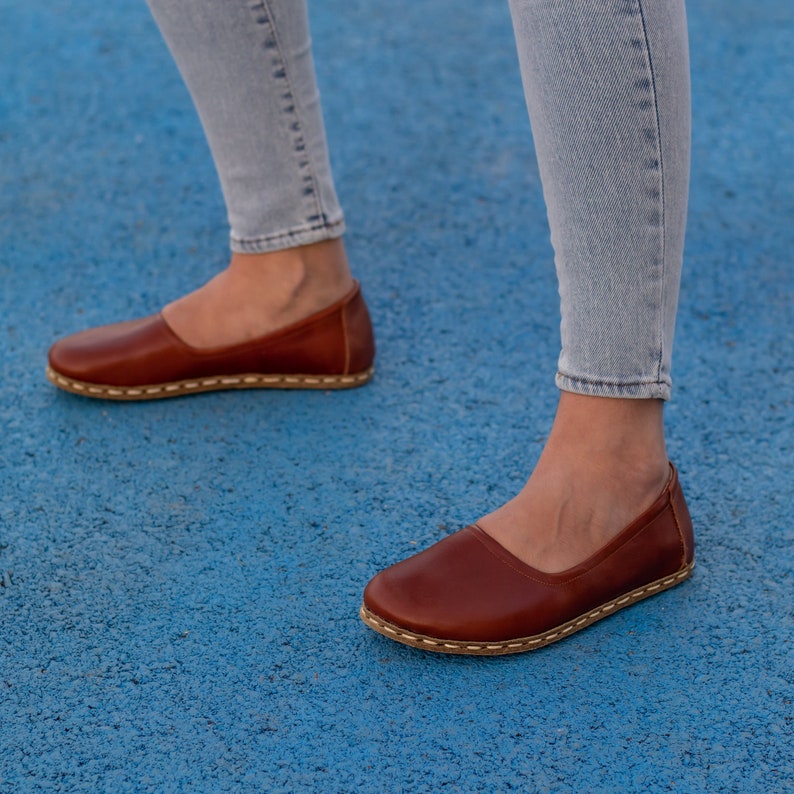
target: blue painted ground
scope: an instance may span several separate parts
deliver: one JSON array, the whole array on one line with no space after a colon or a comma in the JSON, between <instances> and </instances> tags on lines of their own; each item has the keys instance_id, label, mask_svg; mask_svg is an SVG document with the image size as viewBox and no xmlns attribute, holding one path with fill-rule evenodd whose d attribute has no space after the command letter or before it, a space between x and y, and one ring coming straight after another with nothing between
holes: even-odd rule
<instances>
[{"instance_id":1,"label":"blue painted ground","mask_svg":"<svg viewBox=\"0 0 794 794\"><path fill-rule=\"evenodd\" d=\"M339 190L348 214L350 251L374 314L380 347L377 379L365 389L344 393L231 393L141 405L88 402L56 391L43 380L45 350L56 337L87 326L148 313L212 275L226 260L226 226L216 178L193 109L142 2L0 0L0 198L2 278L0 380L0 792L438 792L783 792L794 787L792 716L794 385L794 222L793 5L787 0L698 0L690 4L694 111L693 189L675 364L676 389L667 414L671 455L680 467L697 529L699 564L692 580L544 651L494 660L432 656L390 643L362 626L357 616L361 589L374 572L489 510L517 490L538 455L554 409L558 311L548 234L505 3L314 2L316 55Z\"/></svg>"}]
</instances>

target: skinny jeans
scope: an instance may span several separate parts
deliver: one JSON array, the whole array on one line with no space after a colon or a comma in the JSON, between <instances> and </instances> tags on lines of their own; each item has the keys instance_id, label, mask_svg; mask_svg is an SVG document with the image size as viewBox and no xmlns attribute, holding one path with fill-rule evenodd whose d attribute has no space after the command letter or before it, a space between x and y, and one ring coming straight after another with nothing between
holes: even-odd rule
<instances>
[{"instance_id":1,"label":"skinny jeans","mask_svg":"<svg viewBox=\"0 0 794 794\"><path fill-rule=\"evenodd\" d=\"M509 0L520 66L551 231L560 294L562 348L555 382L563 390L592 396L669 399L671 386L670 368L682 261L689 178L690 112L688 48L684 0ZM192 96L209 142L228 209L232 250L244 253L261 253L338 237L344 232L344 219L333 184L312 57L305 0L147 0Z\"/></svg>"}]
</instances>

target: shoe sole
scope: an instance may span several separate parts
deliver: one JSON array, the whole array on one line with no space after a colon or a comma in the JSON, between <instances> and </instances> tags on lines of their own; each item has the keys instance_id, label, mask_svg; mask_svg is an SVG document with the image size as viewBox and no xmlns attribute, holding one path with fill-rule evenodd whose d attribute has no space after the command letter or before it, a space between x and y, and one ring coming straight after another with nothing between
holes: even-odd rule
<instances>
[{"instance_id":1,"label":"shoe sole","mask_svg":"<svg viewBox=\"0 0 794 794\"><path fill-rule=\"evenodd\" d=\"M165 383L130 387L105 385L81 381L64 376L48 366L45 373L48 380L59 388L72 393L93 398L126 401L137 401L168 398L204 392L233 389L307 389L330 390L354 388L365 384L373 377L374 366L362 372L348 375L303 375L247 374L191 379Z\"/></svg>"},{"instance_id":2,"label":"shoe sole","mask_svg":"<svg viewBox=\"0 0 794 794\"><path fill-rule=\"evenodd\" d=\"M511 654L534 650L558 641L632 604L675 586L690 576L694 566L694 560L671 576L663 578L623 595L557 627L538 635L513 639L501 642L489 642L453 640L446 640L413 633L383 619L362 605L359 615L365 624L384 636L412 647L434 652L467 655L492 656Z\"/></svg>"}]
</instances>

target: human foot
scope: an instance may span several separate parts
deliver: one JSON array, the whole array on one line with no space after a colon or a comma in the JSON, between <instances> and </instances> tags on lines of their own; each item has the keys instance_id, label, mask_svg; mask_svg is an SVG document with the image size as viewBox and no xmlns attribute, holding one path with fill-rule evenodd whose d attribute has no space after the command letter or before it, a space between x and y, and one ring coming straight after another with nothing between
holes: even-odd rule
<instances>
[{"instance_id":1,"label":"human foot","mask_svg":"<svg viewBox=\"0 0 794 794\"><path fill-rule=\"evenodd\" d=\"M57 341L50 350L46 377L59 388L84 396L123 400L147 400L215 390L249 388L289 388L340 389L363 385L373 376L374 340L369 314L358 284L352 280L339 240L260 257L234 256L230 268L201 289L169 305L163 312L146 318L90 329Z\"/></svg>"},{"instance_id":2,"label":"human foot","mask_svg":"<svg viewBox=\"0 0 794 794\"><path fill-rule=\"evenodd\" d=\"M385 636L417 648L457 654L498 655L535 649L556 641L630 604L678 584L690 575L694 562L694 542L691 521L675 469L666 461L661 402L605 399L563 393L554 426L537 466L521 494L477 523L447 537L428 549L380 572L366 587L360 615L366 624Z\"/></svg>"},{"instance_id":3,"label":"human foot","mask_svg":"<svg viewBox=\"0 0 794 794\"><path fill-rule=\"evenodd\" d=\"M515 556L535 569L549 573L564 571L585 560L605 545L658 498L670 476L664 440L661 402L654 400L626 400L562 393L556 418L546 446L529 480L517 496L477 522L484 531Z\"/></svg>"},{"instance_id":4,"label":"human foot","mask_svg":"<svg viewBox=\"0 0 794 794\"><path fill-rule=\"evenodd\" d=\"M668 483L657 499L602 548L575 567L559 573L544 573L522 562L475 524L448 536L422 552L389 567L373 578L365 589L360 616L367 625L388 638L424 650L456 654L499 655L534 650L564 638L628 606L677 585L689 576L694 566L694 541L691 521L675 469L670 466Z\"/></svg>"},{"instance_id":5,"label":"human foot","mask_svg":"<svg viewBox=\"0 0 794 794\"><path fill-rule=\"evenodd\" d=\"M198 349L207 349L239 344L260 337L304 319L339 301L352 289L353 284L342 240L334 239L310 245L260 254L233 254L228 268L195 291L167 305L162 311L162 316L174 333L189 346Z\"/></svg>"}]
</instances>

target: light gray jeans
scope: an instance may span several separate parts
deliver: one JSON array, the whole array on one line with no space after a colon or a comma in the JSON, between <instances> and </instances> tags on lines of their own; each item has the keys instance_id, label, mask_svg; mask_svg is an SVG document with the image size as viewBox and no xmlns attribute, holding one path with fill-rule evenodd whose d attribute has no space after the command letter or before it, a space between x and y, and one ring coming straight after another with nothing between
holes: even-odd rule
<instances>
[{"instance_id":1,"label":"light gray jeans","mask_svg":"<svg viewBox=\"0 0 794 794\"><path fill-rule=\"evenodd\" d=\"M522 75L550 223L561 297L562 343L556 385L567 391L596 396L669 399L670 367L683 250L689 171L690 114L688 52L684 0L510 0ZM149 0L150 7L193 97L210 144L229 213L232 249L239 252L264 252L339 237L345 226L333 185L311 53L305 0Z\"/></svg>"}]
</instances>

